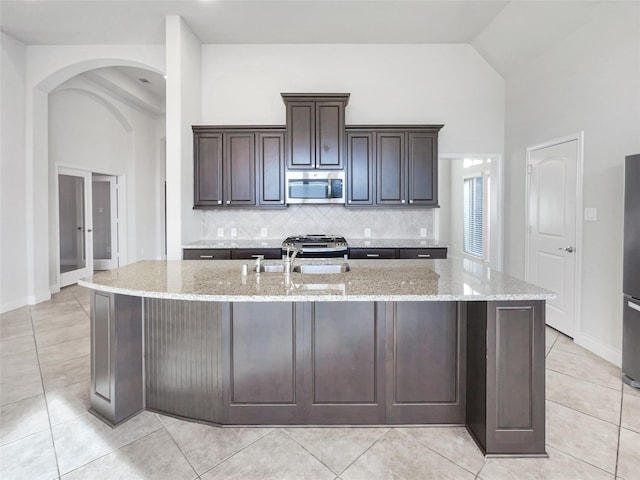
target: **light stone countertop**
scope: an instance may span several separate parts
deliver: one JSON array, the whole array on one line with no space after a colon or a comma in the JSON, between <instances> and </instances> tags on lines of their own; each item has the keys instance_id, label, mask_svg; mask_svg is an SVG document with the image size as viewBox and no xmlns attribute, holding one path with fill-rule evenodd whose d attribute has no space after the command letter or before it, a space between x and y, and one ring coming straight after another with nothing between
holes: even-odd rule
<instances>
[{"instance_id":1,"label":"light stone countertop","mask_svg":"<svg viewBox=\"0 0 640 480\"><path fill-rule=\"evenodd\" d=\"M251 271L253 263L241 260L144 261L100 273L80 281L79 285L101 291L134 296L185 300L237 302L282 301L470 301L549 300L557 296L553 293L468 260L450 258L445 260L349 260L350 271L338 274L265 273L257 274ZM336 259L318 260L297 259L295 264L328 263L342 263ZM248 264L249 274L242 275L241 270L243 264ZM266 264L278 264L280 260L270 260Z\"/></svg>"},{"instance_id":2,"label":"light stone countertop","mask_svg":"<svg viewBox=\"0 0 640 480\"><path fill-rule=\"evenodd\" d=\"M258 238L260 239L218 239L200 240L183 245L183 249L220 249L243 248L281 248L284 238L278 239ZM352 248L447 248L447 245L426 238L414 239L386 239L364 238L355 239L351 238L347 238L348 245Z\"/></svg>"}]
</instances>

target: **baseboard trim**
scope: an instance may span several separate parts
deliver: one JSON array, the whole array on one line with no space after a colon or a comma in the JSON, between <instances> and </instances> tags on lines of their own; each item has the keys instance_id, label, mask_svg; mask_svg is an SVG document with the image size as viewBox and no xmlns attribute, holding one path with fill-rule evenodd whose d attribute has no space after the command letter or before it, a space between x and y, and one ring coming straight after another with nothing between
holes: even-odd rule
<instances>
[{"instance_id":1,"label":"baseboard trim","mask_svg":"<svg viewBox=\"0 0 640 480\"><path fill-rule=\"evenodd\" d=\"M586 349L608 361L621 368L622 360L622 354L621 350L616 350L592 337L584 334L576 334L574 338L574 343Z\"/></svg>"},{"instance_id":2,"label":"baseboard trim","mask_svg":"<svg viewBox=\"0 0 640 480\"><path fill-rule=\"evenodd\" d=\"M20 308L28 305L28 297L23 297L18 299L0 304L0 314L1 314Z\"/></svg>"},{"instance_id":3,"label":"baseboard trim","mask_svg":"<svg viewBox=\"0 0 640 480\"><path fill-rule=\"evenodd\" d=\"M49 292L44 292L36 295L28 296L27 299L29 305L34 305L51 299L51 293Z\"/></svg>"}]
</instances>

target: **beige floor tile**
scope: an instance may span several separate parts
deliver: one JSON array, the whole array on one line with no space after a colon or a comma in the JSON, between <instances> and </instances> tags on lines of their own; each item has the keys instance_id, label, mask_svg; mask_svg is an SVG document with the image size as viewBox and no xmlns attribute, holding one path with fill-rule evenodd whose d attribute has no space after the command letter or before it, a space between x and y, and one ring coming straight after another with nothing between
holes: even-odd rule
<instances>
[{"instance_id":1,"label":"beige floor tile","mask_svg":"<svg viewBox=\"0 0 640 480\"><path fill-rule=\"evenodd\" d=\"M621 369L602 359L573 354L553 348L546 359L546 368L552 370L579 378L594 383L616 389L619 389L621 384Z\"/></svg>"},{"instance_id":2,"label":"beige floor tile","mask_svg":"<svg viewBox=\"0 0 640 480\"><path fill-rule=\"evenodd\" d=\"M615 473L615 466L619 427L553 402L546 401L546 441L547 445L604 470L611 473Z\"/></svg>"},{"instance_id":3,"label":"beige floor tile","mask_svg":"<svg viewBox=\"0 0 640 480\"><path fill-rule=\"evenodd\" d=\"M0 405L4 405L38 395L43 393L43 387L39 372L33 373L25 373L14 376L3 376L0 382Z\"/></svg>"},{"instance_id":4,"label":"beige floor tile","mask_svg":"<svg viewBox=\"0 0 640 480\"><path fill-rule=\"evenodd\" d=\"M640 397L640 389L638 388L631 387L627 384L623 384L623 392L626 394L632 395L633 396Z\"/></svg>"},{"instance_id":5,"label":"beige floor tile","mask_svg":"<svg viewBox=\"0 0 640 480\"><path fill-rule=\"evenodd\" d=\"M47 316L38 320L34 319L33 324L35 334L39 334L46 331L59 328L71 326L80 325L87 323L89 319L85 311L77 304L68 313L58 313L54 312L47 314Z\"/></svg>"},{"instance_id":6,"label":"beige floor tile","mask_svg":"<svg viewBox=\"0 0 640 480\"><path fill-rule=\"evenodd\" d=\"M546 399L555 402L614 424L618 425L620 420L620 407L622 394L621 389L615 390L611 388L591 383L581 379L547 369L546 376Z\"/></svg>"},{"instance_id":7,"label":"beige floor tile","mask_svg":"<svg viewBox=\"0 0 640 480\"><path fill-rule=\"evenodd\" d=\"M77 469L62 477L65 480L101 480L105 479L140 480L190 480L196 478L196 474L167 432L161 429Z\"/></svg>"},{"instance_id":8,"label":"beige floor tile","mask_svg":"<svg viewBox=\"0 0 640 480\"><path fill-rule=\"evenodd\" d=\"M614 475L547 446L549 458L492 458L488 459L478 478L482 480L549 480L553 479L562 480L576 479L583 480L614 480Z\"/></svg>"},{"instance_id":9,"label":"beige floor tile","mask_svg":"<svg viewBox=\"0 0 640 480\"><path fill-rule=\"evenodd\" d=\"M545 342L546 352L548 353L554 345L560 335L557 331L549 327L545 327Z\"/></svg>"},{"instance_id":10,"label":"beige floor tile","mask_svg":"<svg viewBox=\"0 0 640 480\"><path fill-rule=\"evenodd\" d=\"M77 383L69 385L58 390L47 391L47 403L51 425L55 425L86 414L90 405L89 392L90 383L88 379Z\"/></svg>"},{"instance_id":11,"label":"beige floor tile","mask_svg":"<svg viewBox=\"0 0 640 480\"><path fill-rule=\"evenodd\" d=\"M640 433L640 398L629 394L624 394L622 404L621 426L627 429Z\"/></svg>"},{"instance_id":12,"label":"beige floor tile","mask_svg":"<svg viewBox=\"0 0 640 480\"><path fill-rule=\"evenodd\" d=\"M352 464L340 477L345 480L375 480L380 479L409 480L419 479L423 480L438 479L473 480L475 476L457 465L397 431L391 430Z\"/></svg>"},{"instance_id":13,"label":"beige floor tile","mask_svg":"<svg viewBox=\"0 0 640 480\"><path fill-rule=\"evenodd\" d=\"M173 423L181 421L180 419L166 415L160 414L161 413L156 413L156 414L158 418L165 426L170 424Z\"/></svg>"},{"instance_id":14,"label":"beige floor tile","mask_svg":"<svg viewBox=\"0 0 640 480\"><path fill-rule=\"evenodd\" d=\"M14 321L18 319L30 319L30 307L27 306L19 308L0 314L0 326L5 322L9 322Z\"/></svg>"},{"instance_id":15,"label":"beige floor tile","mask_svg":"<svg viewBox=\"0 0 640 480\"><path fill-rule=\"evenodd\" d=\"M90 355L90 342L89 337L84 337L45 347L39 348L38 350L38 354L41 366L48 364L61 362Z\"/></svg>"},{"instance_id":16,"label":"beige floor tile","mask_svg":"<svg viewBox=\"0 0 640 480\"><path fill-rule=\"evenodd\" d=\"M270 433L205 474L201 476L202 480L238 480L261 479L296 480L300 479L311 480L333 480L336 475L284 433L278 430Z\"/></svg>"},{"instance_id":17,"label":"beige floor tile","mask_svg":"<svg viewBox=\"0 0 640 480\"><path fill-rule=\"evenodd\" d=\"M618 461L618 468L617 473L618 477L627 480L634 480L640 478L640 434L621 427L620 432L620 441Z\"/></svg>"},{"instance_id":18,"label":"beige floor tile","mask_svg":"<svg viewBox=\"0 0 640 480\"><path fill-rule=\"evenodd\" d=\"M38 359L36 349L19 353L8 357L0 358L0 378L19 376L24 375L36 377L40 376Z\"/></svg>"},{"instance_id":19,"label":"beige floor tile","mask_svg":"<svg viewBox=\"0 0 640 480\"><path fill-rule=\"evenodd\" d=\"M41 431L49 429L49 422L46 405L43 394L41 394L5 405L0 407L0 444L5 444Z\"/></svg>"},{"instance_id":20,"label":"beige floor tile","mask_svg":"<svg viewBox=\"0 0 640 480\"><path fill-rule=\"evenodd\" d=\"M386 428L288 428L283 431L311 453L335 473L339 474L345 469L390 429Z\"/></svg>"},{"instance_id":21,"label":"beige floor tile","mask_svg":"<svg viewBox=\"0 0 640 480\"><path fill-rule=\"evenodd\" d=\"M23 336L8 338L0 340L0 360L21 353L35 351L35 342L33 334L23 335Z\"/></svg>"},{"instance_id":22,"label":"beige floor tile","mask_svg":"<svg viewBox=\"0 0 640 480\"><path fill-rule=\"evenodd\" d=\"M467 431L464 427L421 427L417 428L405 428L398 430L410 436L423 445L433 450L474 474L478 473L485 463L485 458Z\"/></svg>"},{"instance_id":23,"label":"beige floor tile","mask_svg":"<svg viewBox=\"0 0 640 480\"><path fill-rule=\"evenodd\" d=\"M5 318L7 319L0 321L0 339L5 339L29 335L33 335L33 330L30 317L27 313L26 317L25 315Z\"/></svg>"},{"instance_id":24,"label":"beige floor tile","mask_svg":"<svg viewBox=\"0 0 640 480\"><path fill-rule=\"evenodd\" d=\"M58 477L55 454L50 431L46 430L15 441L0 447L0 478L9 480L50 480Z\"/></svg>"},{"instance_id":25,"label":"beige floor tile","mask_svg":"<svg viewBox=\"0 0 640 480\"><path fill-rule=\"evenodd\" d=\"M176 421L165 426L187 458L199 474L206 472L226 458L244 448L274 430L267 428L224 428L183 421Z\"/></svg>"},{"instance_id":26,"label":"beige floor tile","mask_svg":"<svg viewBox=\"0 0 640 480\"><path fill-rule=\"evenodd\" d=\"M64 474L90 462L163 427L154 414L143 412L113 429L89 413L77 418L52 427L53 435L57 451L60 473Z\"/></svg>"},{"instance_id":27,"label":"beige floor tile","mask_svg":"<svg viewBox=\"0 0 640 480\"><path fill-rule=\"evenodd\" d=\"M602 359L596 355L588 350L578 345L569 337L562 335L560 335L554 346L554 349L560 350L565 352L583 356L598 360Z\"/></svg>"},{"instance_id":28,"label":"beige floor tile","mask_svg":"<svg viewBox=\"0 0 640 480\"><path fill-rule=\"evenodd\" d=\"M42 376L45 388L47 391L59 389L64 387L90 378L90 355L76 358L60 362L41 365Z\"/></svg>"},{"instance_id":29,"label":"beige floor tile","mask_svg":"<svg viewBox=\"0 0 640 480\"><path fill-rule=\"evenodd\" d=\"M79 324L53 329L41 332L36 335L36 342L38 349L58 344L72 340L83 338L89 339L90 335L90 325L88 321Z\"/></svg>"}]
</instances>

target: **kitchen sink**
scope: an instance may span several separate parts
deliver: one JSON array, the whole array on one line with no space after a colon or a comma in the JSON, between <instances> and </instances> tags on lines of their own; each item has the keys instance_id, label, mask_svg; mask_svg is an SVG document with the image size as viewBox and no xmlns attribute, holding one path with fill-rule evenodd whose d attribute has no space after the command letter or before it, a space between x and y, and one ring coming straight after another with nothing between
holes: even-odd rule
<instances>
[{"instance_id":1,"label":"kitchen sink","mask_svg":"<svg viewBox=\"0 0 640 480\"><path fill-rule=\"evenodd\" d=\"M301 273L306 274L331 274L344 273L349 271L351 269L347 263L339 263L337 264L301 264L293 266L293 272Z\"/></svg>"}]
</instances>

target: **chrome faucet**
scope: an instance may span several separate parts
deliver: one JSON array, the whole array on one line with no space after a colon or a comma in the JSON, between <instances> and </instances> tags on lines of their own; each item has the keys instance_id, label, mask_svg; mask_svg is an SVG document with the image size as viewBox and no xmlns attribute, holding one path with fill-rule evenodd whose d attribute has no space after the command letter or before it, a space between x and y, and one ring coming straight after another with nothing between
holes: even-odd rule
<instances>
[{"instance_id":1,"label":"chrome faucet","mask_svg":"<svg viewBox=\"0 0 640 480\"><path fill-rule=\"evenodd\" d=\"M254 268L256 273L260 273L261 269L261 264L264 259L265 256L263 255L255 255L252 257L256 258L255 266Z\"/></svg>"},{"instance_id":2,"label":"chrome faucet","mask_svg":"<svg viewBox=\"0 0 640 480\"><path fill-rule=\"evenodd\" d=\"M286 255L284 261L285 269L284 274L290 274L293 268L293 263L296 257L300 250L295 247L290 247L288 246L286 250ZM294 252L291 255L290 252Z\"/></svg>"}]
</instances>

